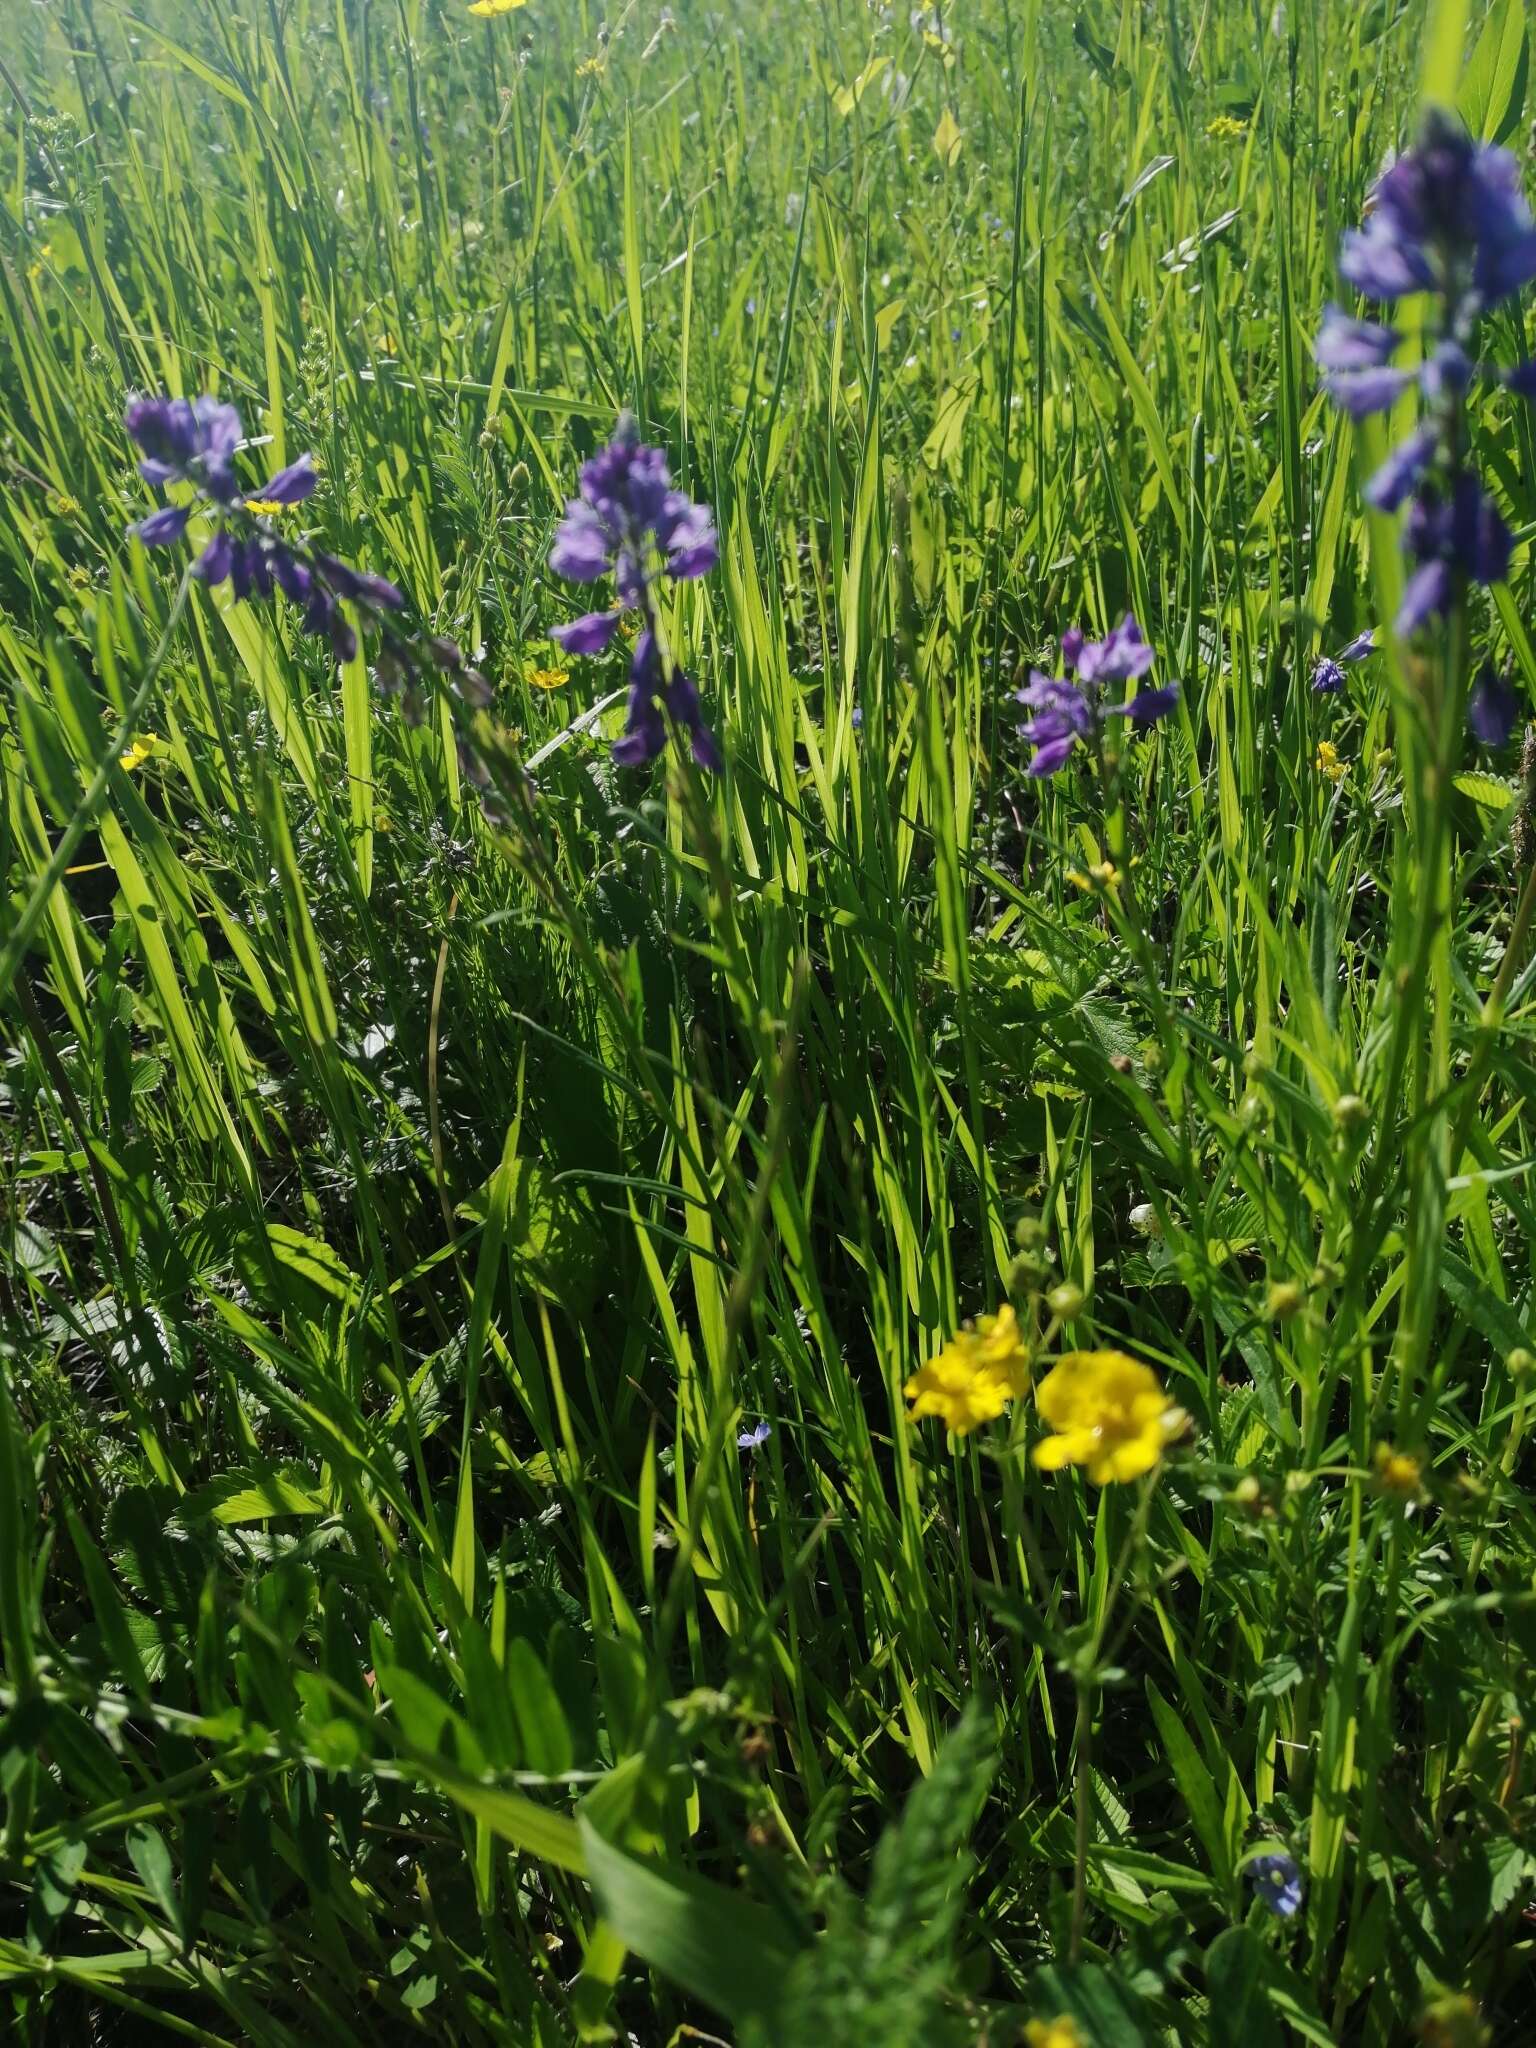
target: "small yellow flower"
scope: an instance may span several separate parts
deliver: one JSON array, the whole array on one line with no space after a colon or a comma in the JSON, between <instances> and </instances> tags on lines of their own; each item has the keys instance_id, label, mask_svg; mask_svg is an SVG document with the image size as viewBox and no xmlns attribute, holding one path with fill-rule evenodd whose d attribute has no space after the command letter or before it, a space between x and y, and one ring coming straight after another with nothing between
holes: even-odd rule
<instances>
[{"instance_id":1,"label":"small yellow flower","mask_svg":"<svg viewBox=\"0 0 1536 2048\"><path fill-rule=\"evenodd\" d=\"M1075 2022L1068 2014L1049 2021L1032 2020L1026 2023L1024 2039L1027 2048L1088 2048L1088 2044Z\"/></svg>"},{"instance_id":2,"label":"small yellow flower","mask_svg":"<svg viewBox=\"0 0 1536 2048\"><path fill-rule=\"evenodd\" d=\"M31 281L35 282L40 280L44 273L42 262L35 261L28 267L28 276Z\"/></svg>"},{"instance_id":3,"label":"small yellow flower","mask_svg":"<svg viewBox=\"0 0 1536 2048\"><path fill-rule=\"evenodd\" d=\"M553 690L562 687L569 681L570 671L561 667L532 667L527 672L527 680L538 689Z\"/></svg>"},{"instance_id":4,"label":"small yellow flower","mask_svg":"<svg viewBox=\"0 0 1536 2048\"><path fill-rule=\"evenodd\" d=\"M1235 141L1240 140L1246 135L1248 123L1226 114L1220 114L1207 124L1206 135L1214 139Z\"/></svg>"},{"instance_id":5,"label":"small yellow flower","mask_svg":"<svg viewBox=\"0 0 1536 2048\"><path fill-rule=\"evenodd\" d=\"M151 732L145 732L134 739L128 748L119 757L119 765L126 771L131 772L137 770L153 755L159 744L158 736Z\"/></svg>"},{"instance_id":6,"label":"small yellow flower","mask_svg":"<svg viewBox=\"0 0 1536 2048\"><path fill-rule=\"evenodd\" d=\"M473 0L467 11L472 15L481 18L494 18L510 12L526 4L528 0Z\"/></svg>"},{"instance_id":7,"label":"small yellow flower","mask_svg":"<svg viewBox=\"0 0 1536 2048\"><path fill-rule=\"evenodd\" d=\"M71 494L64 492L54 494L53 508L57 515L64 518L74 518L79 516L81 509L79 501Z\"/></svg>"},{"instance_id":8,"label":"small yellow flower","mask_svg":"<svg viewBox=\"0 0 1536 2048\"><path fill-rule=\"evenodd\" d=\"M1108 859L1091 866L1086 872L1073 869L1067 871L1066 879L1085 892L1098 892L1117 888L1123 878L1121 871Z\"/></svg>"},{"instance_id":9,"label":"small yellow flower","mask_svg":"<svg viewBox=\"0 0 1536 2048\"><path fill-rule=\"evenodd\" d=\"M1384 1442L1377 1445L1373 1460L1377 1481L1382 1490L1405 1499L1415 1499L1422 1491L1422 1462L1416 1455L1398 1450Z\"/></svg>"},{"instance_id":10,"label":"small yellow flower","mask_svg":"<svg viewBox=\"0 0 1536 2048\"><path fill-rule=\"evenodd\" d=\"M257 515L267 517L277 516L287 508L281 501L253 497L245 500L246 509Z\"/></svg>"},{"instance_id":11,"label":"small yellow flower","mask_svg":"<svg viewBox=\"0 0 1536 2048\"><path fill-rule=\"evenodd\" d=\"M1041 1469L1056 1470L1071 1464L1084 1464L1094 1484L1129 1481L1151 1470L1159 1461L1168 1442L1185 1424L1184 1412L1171 1402L1153 1370L1118 1350L1067 1353L1036 1387L1036 1406L1054 1434L1035 1446L1033 1460Z\"/></svg>"},{"instance_id":12,"label":"small yellow flower","mask_svg":"<svg viewBox=\"0 0 1536 2048\"><path fill-rule=\"evenodd\" d=\"M1029 1384L1029 1363L1012 1306L1005 1304L996 1315L980 1317L974 1326L962 1328L942 1351L905 1383L904 1394L913 1404L910 1417L914 1422L928 1415L940 1415L954 1435L961 1436L1001 1414L1010 1400L1022 1396Z\"/></svg>"},{"instance_id":13,"label":"small yellow flower","mask_svg":"<svg viewBox=\"0 0 1536 2048\"><path fill-rule=\"evenodd\" d=\"M1314 764L1315 770L1335 785L1347 774L1347 764L1341 759L1335 746L1327 739L1319 741Z\"/></svg>"},{"instance_id":14,"label":"small yellow flower","mask_svg":"<svg viewBox=\"0 0 1536 2048\"><path fill-rule=\"evenodd\" d=\"M598 54L581 61L577 65L575 74L578 79L590 77L601 77L606 69L606 56Z\"/></svg>"}]
</instances>

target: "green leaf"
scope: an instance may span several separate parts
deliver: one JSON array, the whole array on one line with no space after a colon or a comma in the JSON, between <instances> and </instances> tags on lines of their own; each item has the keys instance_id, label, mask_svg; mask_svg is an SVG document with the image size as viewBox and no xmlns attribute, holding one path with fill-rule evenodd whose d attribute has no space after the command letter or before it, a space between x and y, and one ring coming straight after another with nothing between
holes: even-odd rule
<instances>
[{"instance_id":1,"label":"green leaf","mask_svg":"<svg viewBox=\"0 0 1536 2048\"><path fill-rule=\"evenodd\" d=\"M228 1525L277 1516L326 1514L334 1505L302 1467L272 1465L236 1467L210 1480L182 1501L177 1518L188 1522L207 1518Z\"/></svg>"},{"instance_id":2,"label":"green leaf","mask_svg":"<svg viewBox=\"0 0 1536 2048\"><path fill-rule=\"evenodd\" d=\"M624 1945L737 2026L753 2018L771 2018L795 1952L778 1920L754 1902L698 1880L667 1875L633 1859L604 1839L584 1814L577 1819L588 1875L604 1919Z\"/></svg>"}]
</instances>

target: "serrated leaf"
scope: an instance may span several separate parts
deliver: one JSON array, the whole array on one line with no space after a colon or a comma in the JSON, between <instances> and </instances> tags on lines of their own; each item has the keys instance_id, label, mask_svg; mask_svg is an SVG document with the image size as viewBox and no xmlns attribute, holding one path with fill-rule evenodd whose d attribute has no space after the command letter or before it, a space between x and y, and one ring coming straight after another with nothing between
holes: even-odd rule
<instances>
[{"instance_id":1,"label":"serrated leaf","mask_svg":"<svg viewBox=\"0 0 1536 2048\"><path fill-rule=\"evenodd\" d=\"M329 1512L332 1504L302 1467L272 1465L234 1468L210 1481L183 1500L177 1515L183 1522L209 1518L223 1525L287 1515L315 1515Z\"/></svg>"},{"instance_id":2,"label":"serrated leaf","mask_svg":"<svg viewBox=\"0 0 1536 2048\"><path fill-rule=\"evenodd\" d=\"M1454 785L1458 792L1470 798L1480 806L1491 811L1501 811L1516 801L1519 791L1517 785L1497 777L1473 771L1458 773L1454 778Z\"/></svg>"}]
</instances>

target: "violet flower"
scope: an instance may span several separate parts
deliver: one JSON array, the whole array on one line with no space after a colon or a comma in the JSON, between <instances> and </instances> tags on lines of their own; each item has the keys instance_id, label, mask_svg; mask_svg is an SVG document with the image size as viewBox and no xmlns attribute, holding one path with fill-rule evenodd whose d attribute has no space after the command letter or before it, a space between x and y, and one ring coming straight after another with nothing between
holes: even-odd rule
<instances>
[{"instance_id":1,"label":"violet flower","mask_svg":"<svg viewBox=\"0 0 1536 2048\"><path fill-rule=\"evenodd\" d=\"M1333 656L1320 656L1313 669L1311 683L1312 692L1322 694L1338 694L1346 687L1345 667L1362 660L1375 652L1374 628L1368 628L1353 639Z\"/></svg>"},{"instance_id":2,"label":"violet flower","mask_svg":"<svg viewBox=\"0 0 1536 2048\"><path fill-rule=\"evenodd\" d=\"M1315 348L1324 390L1353 419L1388 409L1410 390L1420 397L1419 425L1390 453L1366 486L1366 499L1379 510L1393 512L1413 498L1405 539L1414 565L1395 625L1403 637L1448 610L1464 582L1499 582L1507 569L1511 541L1501 516L1465 463L1462 405L1476 375L1485 370L1472 351L1479 320L1488 309L1536 277L1536 224L1521 188L1519 165L1507 150L1473 141L1452 118L1432 111L1419 138L1377 181L1365 225L1343 236L1339 270L1367 299L1386 304L1423 291L1438 300L1430 352L1415 366L1393 362L1402 337L1393 327L1328 306ZM1521 396L1536 397L1535 358L1498 375Z\"/></svg>"},{"instance_id":3,"label":"violet flower","mask_svg":"<svg viewBox=\"0 0 1536 2048\"><path fill-rule=\"evenodd\" d=\"M709 573L718 562L718 543L711 512L672 487L664 452L641 443L634 417L626 412L620 418L611 444L582 466L579 497L569 500L550 551L550 567L565 580L588 584L612 575L618 604L553 628L550 636L568 652L594 656L609 647L625 610L639 613L643 624L632 655L626 730L612 750L615 761L634 765L654 759L665 747L667 718L689 735L694 759L707 770L721 768L719 749L704 722L696 683L661 654L653 587L657 576L690 580Z\"/></svg>"},{"instance_id":4,"label":"violet flower","mask_svg":"<svg viewBox=\"0 0 1536 2048\"><path fill-rule=\"evenodd\" d=\"M240 416L235 406L204 396L191 401L157 395L132 398L125 411L125 430L143 452L139 472L153 486L190 485L194 496L185 503L161 507L129 528L148 547L180 541L194 511L209 517L214 526L192 567L192 574L211 588L228 583L237 602L268 601L279 593L298 609L303 632L327 640L334 658L343 663L356 657L357 631L340 607L351 604L364 624L384 638L376 671L381 687L391 695L407 689L429 669L447 669L467 702L484 702L488 687L448 640L417 645L391 621L406 606L403 592L385 577L355 568L298 537L289 538L272 523L271 515L302 503L312 495L318 482L312 458L305 453L249 492L241 484L235 460L244 442Z\"/></svg>"},{"instance_id":5,"label":"violet flower","mask_svg":"<svg viewBox=\"0 0 1536 2048\"><path fill-rule=\"evenodd\" d=\"M1294 1858L1287 1852L1277 1851L1254 1858L1246 1867L1246 1875L1254 1885L1257 1896L1280 1918L1293 1918L1303 1904L1304 1890L1300 1869Z\"/></svg>"},{"instance_id":6,"label":"violet flower","mask_svg":"<svg viewBox=\"0 0 1536 2048\"><path fill-rule=\"evenodd\" d=\"M1509 739L1519 714L1519 699L1508 673L1501 673L1490 663L1485 663L1471 692L1468 703L1468 722L1475 738L1489 748L1501 748Z\"/></svg>"},{"instance_id":7,"label":"violet flower","mask_svg":"<svg viewBox=\"0 0 1536 2048\"><path fill-rule=\"evenodd\" d=\"M1018 702L1035 715L1018 728L1022 737L1037 749L1026 772L1035 779L1053 775L1066 765L1078 743L1095 744L1105 717L1124 717L1140 729L1157 723L1173 709L1179 694L1177 685L1139 690L1123 704L1104 705L1101 691L1108 683L1140 680L1157 657L1130 613L1103 641L1089 642L1078 627L1071 628L1061 637L1063 664L1076 675L1076 682L1052 677L1033 669L1028 683L1015 694Z\"/></svg>"}]
</instances>

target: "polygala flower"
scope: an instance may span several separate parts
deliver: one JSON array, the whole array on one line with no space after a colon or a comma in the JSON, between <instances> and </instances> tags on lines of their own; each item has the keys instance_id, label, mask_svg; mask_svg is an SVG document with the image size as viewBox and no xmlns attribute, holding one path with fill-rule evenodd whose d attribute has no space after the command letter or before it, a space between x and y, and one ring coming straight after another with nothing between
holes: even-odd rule
<instances>
[{"instance_id":1,"label":"polygala flower","mask_svg":"<svg viewBox=\"0 0 1536 2048\"><path fill-rule=\"evenodd\" d=\"M1332 656L1319 656L1312 673L1311 684L1313 692L1323 694L1335 694L1343 691L1346 685L1345 668L1366 658L1376 651L1373 629L1367 629Z\"/></svg>"},{"instance_id":2,"label":"polygala flower","mask_svg":"<svg viewBox=\"0 0 1536 2048\"><path fill-rule=\"evenodd\" d=\"M1063 664L1077 680L1053 678L1033 669L1028 683L1016 693L1016 700L1035 715L1019 728L1020 735L1037 750L1026 772L1037 779L1054 774L1064 766L1079 743L1096 743L1104 717L1125 717L1140 729L1162 720L1178 701L1178 685L1139 690L1123 703L1108 705L1101 700L1106 684L1140 680L1157 658L1134 617L1129 613L1102 642L1089 642L1078 628L1069 629L1060 640Z\"/></svg>"},{"instance_id":3,"label":"polygala flower","mask_svg":"<svg viewBox=\"0 0 1536 2048\"><path fill-rule=\"evenodd\" d=\"M555 574L580 584L613 576L617 604L552 629L551 636L568 654L595 655L606 650L629 610L641 619L630 664L630 687L625 733L613 748L613 759L627 764L653 760L665 747L667 718L688 734L696 762L713 771L722 765L716 743L704 723L696 684L662 652L653 587L658 576L687 581L707 575L718 562L718 543L711 512L672 487L664 452L641 443L632 414L621 414L612 443L582 466L579 496L567 502L565 515L556 531L549 559Z\"/></svg>"},{"instance_id":4,"label":"polygala flower","mask_svg":"<svg viewBox=\"0 0 1536 2048\"><path fill-rule=\"evenodd\" d=\"M1094 1484L1130 1481L1155 1468L1169 1442L1184 1428L1186 1416L1168 1397L1152 1368L1115 1349L1067 1353L1036 1387L1038 1413L1053 1433L1035 1446L1032 1460L1043 1470L1057 1470L1076 1463L1084 1466Z\"/></svg>"},{"instance_id":5,"label":"polygala flower","mask_svg":"<svg viewBox=\"0 0 1536 2048\"><path fill-rule=\"evenodd\" d=\"M1303 1903L1304 1889L1299 1867L1289 1852L1273 1851L1256 1857L1247 1864L1245 1874L1254 1885L1256 1894L1271 1911L1281 1918L1293 1918Z\"/></svg>"},{"instance_id":6,"label":"polygala flower","mask_svg":"<svg viewBox=\"0 0 1536 2048\"><path fill-rule=\"evenodd\" d=\"M1000 1415L1011 1400L1021 1397L1029 1386L1029 1360L1012 1306L1005 1304L996 1315L981 1316L973 1325L963 1327L945 1347L906 1382L904 1390L914 1422L930 1415L940 1416L954 1435L962 1436Z\"/></svg>"},{"instance_id":7,"label":"polygala flower","mask_svg":"<svg viewBox=\"0 0 1536 2048\"><path fill-rule=\"evenodd\" d=\"M285 598L298 610L302 632L325 639L337 663L354 660L360 646L353 618L380 641L373 674L385 695L403 695L408 718L423 716L419 686L428 675L445 674L453 694L472 708L490 703L491 687L450 639L410 633L398 621L407 601L399 588L384 576L358 569L317 547L307 536L281 534L272 518L310 498L318 483L313 461L307 453L280 469L256 490L246 491L236 464L244 439L237 409L207 396L190 401L162 396L134 397L125 410L125 428L142 452L139 473L158 489L172 484L190 489L190 498L161 507L128 529L149 547L180 541L194 512L206 523L207 535L190 573L211 588L228 584L237 603ZM459 734L460 760L490 812L495 805L490 772L467 736Z\"/></svg>"},{"instance_id":8,"label":"polygala flower","mask_svg":"<svg viewBox=\"0 0 1536 2048\"><path fill-rule=\"evenodd\" d=\"M1328 306L1315 348L1324 390L1354 419L1390 409L1405 393L1418 393L1420 422L1390 453L1366 486L1366 499L1379 510L1394 512L1412 497L1404 541L1413 566L1395 624L1404 638L1448 610L1465 583L1499 583L1507 573L1511 540L1503 519L1466 463L1462 417L1465 397L1476 375L1497 374L1521 396L1536 397L1536 358L1490 374L1472 352L1483 313L1536 277L1536 225L1521 188L1518 162L1507 150L1473 141L1453 118L1431 111L1418 141L1377 180L1365 225L1344 235L1338 264L1343 277L1368 299L1384 304L1425 292L1437 301L1423 360L1404 364L1396 360L1403 337L1395 327Z\"/></svg>"}]
</instances>

